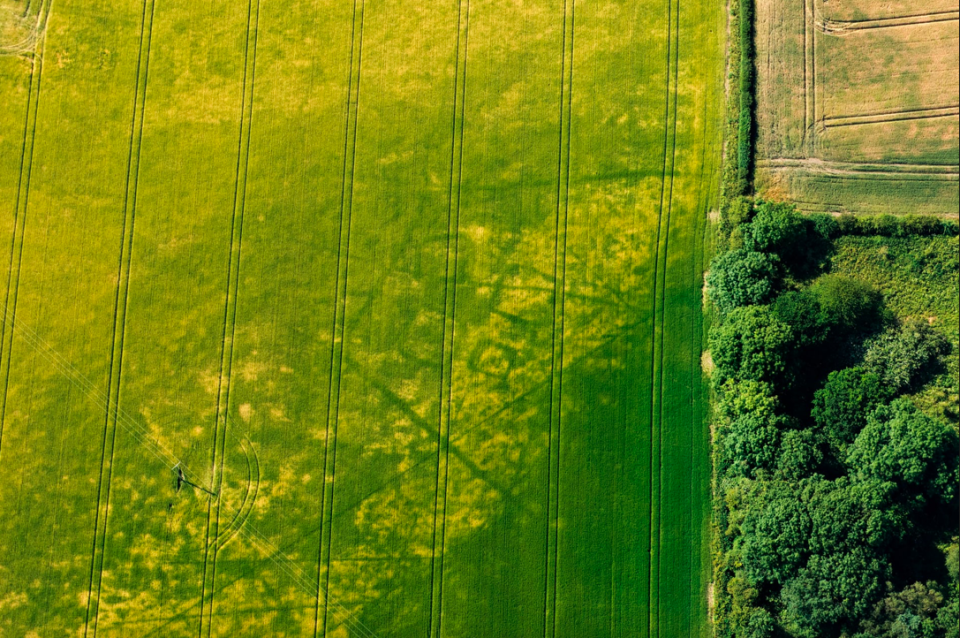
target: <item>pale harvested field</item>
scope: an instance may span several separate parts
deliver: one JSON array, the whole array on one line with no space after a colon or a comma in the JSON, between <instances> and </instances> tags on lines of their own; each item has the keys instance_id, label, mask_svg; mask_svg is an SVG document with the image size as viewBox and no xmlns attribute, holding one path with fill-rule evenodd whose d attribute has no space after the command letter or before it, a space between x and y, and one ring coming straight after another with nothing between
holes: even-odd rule
<instances>
[{"instance_id":1,"label":"pale harvested field","mask_svg":"<svg viewBox=\"0 0 960 638\"><path fill-rule=\"evenodd\" d=\"M900 212L946 213L956 210L960 124L958 11L956 1L912 3L865 0L834 2L809 0L803 5L782 0L762 0L757 6L758 95L757 185L759 194L794 199L803 209L861 213Z\"/></svg>"}]
</instances>

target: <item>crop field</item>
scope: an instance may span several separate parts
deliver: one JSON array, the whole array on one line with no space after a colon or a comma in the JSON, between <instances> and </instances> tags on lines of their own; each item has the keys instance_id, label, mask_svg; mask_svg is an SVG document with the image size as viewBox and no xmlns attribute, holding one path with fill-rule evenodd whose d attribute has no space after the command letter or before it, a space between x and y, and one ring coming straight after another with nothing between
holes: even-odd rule
<instances>
[{"instance_id":1,"label":"crop field","mask_svg":"<svg viewBox=\"0 0 960 638\"><path fill-rule=\"evenodd\" d=\"M796 201L803 210L869 213L955 213L958 207L958 163L960 159L960 112L958 76L960 72L959 8L955 0L931 0L921 3L880 0L806 0L802 4L785 0L757 0L758 131L757 150L757 184L760 194Z\"/></svg>"},{"instance_id":2,"label":"crop field","mask_svg":"<svg viewBox=\"0 0 960 638\"><path fill-rule=\"evenodd\" d=\"M690 637L708 635L710 462L701 371L701 291L707 217L718 189L726 9L707 0L444 1L270 0L0 0L0 281L4 318L0 334L0 636L143 636Z\"/></svg>"}]
</instances>

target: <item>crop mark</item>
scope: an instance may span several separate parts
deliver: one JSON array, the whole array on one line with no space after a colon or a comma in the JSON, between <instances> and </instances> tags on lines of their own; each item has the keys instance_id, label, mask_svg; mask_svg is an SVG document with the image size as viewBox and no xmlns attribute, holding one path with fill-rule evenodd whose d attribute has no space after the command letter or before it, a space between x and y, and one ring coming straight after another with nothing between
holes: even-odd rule
<instances>
[{"instance_id":1,"label":"crop mark","mask_svg":"<svg viewBox=\"0 0 960 638\"><path fill-rule=\"evenodd\" d=\"M327 635L330 600L327 594L330 578L332 531L338 426L345 328L345 310L347 299L347 285L355 171L364 20L365 0L354 0L351 30L351 54L344 114L343 159L341 175L341 190L334 306L331 330L330 364L323 457L324 479L321 490L320 545L318 555L313 636Z\"/></svg>"},{"instance_id":2,"label":"crop mark","mask_svg":"<svg viewBox=\"0 0 960 638\"><path fill-rule=\"evenodd\" d=\"M663 373L665 317L663 298L665 293L670 214L672 203L673 177L676 149L676 119L678 68L679 0L667 0L666 88L665 92L663 160L658 211L657 242L654 265L654 288L652 298L653 329L651 354L650 453L650 480L649 518L650 523L648 636L659 635L662 528L661 521L663 443Z\"/></svg>"},{"instance_id":3,"label":"crop mark","mask_svg":"<svg viewBox=\"0 0 960 638\"><path fill-rule=\"evenodd\" d=\"M97 384L83 373L35 331L20 321L14 334L32 348L55 370L103 410L110 405L107 394L101 390ZM316 599L317 593L315 582L306 576L293 560L284 554L282 550L268 539L253 525L245 524L237 527L237 534L244 537L277 567L279 571L308 596ZM183 468L184 472L188 469L178 457L158 440L151 438L151 433L128 412L114 403L112 408L118 416L118 424L169 469ZM329 604L336 606L344 618L344 624L349 625L357 636L370 638L374 636L373 632L352 615L340 604L329 599ZM3 316L5 326L13 332L13 326L9 316ZM227 433L228 439L235 440L233 434ZM194 605L199 607L202 601L198 599ZM203 490L209 492L206 488L192 484Z\"/></svg>"},{"instance_id":4,"label":"crop mark","mask_svg":"<svg viewBox=\"0 0 960 638\"><path fill-rule=\"evenodd\" d=\"M16 313L30 185L34 156L34 146L40 97L45 39L45 32L35 41L35 52L32 57L27 99L24 117L20 162L13 213L14 221L10 244L8 272L3 310L4 323L0 330L0 372L3 388L0 398L0 454L2 449L6 402L8 391L14 331L16 326ZM49 13L52 1L46 6Z\"/></svg>"},{"instance_id":5,"label":"crop mark","mask_svg":"<svg viewBox=\"0 0 960 638\"><path fill-rule=\"evenodd\" d=\"M443 331L442 335L438 417L436 470L431 567L430 636L441 636L444 553L445 549L446 513L450 447L450 430L452 415L453 358L454 354L461 196L466 72L467 66L470 0L460 0L458 8L458 30L457 35L449 185L446 247Z\"/></svg>"},{"instance_id":6,"label":"crop mark","mask_svg":"<svg viewBox=\"0 0 960 638\"><path fill-rule=\"evenodd\" d=\"M575 17L575 0L564 0L562 30L562 55L560 84L557 186L553 279L553 304L550 391L550 414L548 426L548 465L544 605L544 638L556 637L559 557L559 501L563 355L564 317L566 283L566 258L571 161L570 155Z\"/></svg>"},{"instance_id":7,"label":"crop mark","mask_svg":"<svg viewBox=\"0 0 960 638\"><path fill-rule=\"evenodd\" d=\"M246 188L253 106L260 0L248 0L243 78L241 98L234 198L231 225L231 241L227 267L227 292L224 309L217 397L217 405L210 475L210 484L218 498L208 503L201 594L201 608L197 635L203 637L206 621L206 635L211 635L215 601L216 565L220 521L223 501L221 495L228 423L229 398L236 326L236 319Z\"/></svg>"},{"instance_id":8,"label":"crop mark","mask_svg":"<svg viewBox=\"0 0 960 638\"><path fill-rule=\"evenodd\" d=\"M123 207L123 223L120 239L120 250L113 316L110 362L107 389L96 507L84 631L84 636L95 636L98 625L106 545L110 495L117 434L120 416L114 406L119 405L125 330L131 267L144 115L155 1L145 0L142 11L134 103L130 126L130 136Z\"/></svg>"}]
</instances>

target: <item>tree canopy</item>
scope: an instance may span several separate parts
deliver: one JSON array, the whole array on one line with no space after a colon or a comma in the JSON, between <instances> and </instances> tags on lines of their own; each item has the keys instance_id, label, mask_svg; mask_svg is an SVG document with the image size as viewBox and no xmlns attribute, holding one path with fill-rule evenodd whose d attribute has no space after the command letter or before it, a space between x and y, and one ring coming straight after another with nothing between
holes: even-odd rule
<instances>
[{"instance_id":1,"label":"tree canopy","mask_svg":"<svg viewBox=\"0 0 960 638\"><path fill-rule=\"evenodd\" d=\"M725 380L731 378L766 382L778 390L789 389L793 374L791 359L796 347L796 342L792 328L778 319L768 306L747 306L732 311L726 322L712 332L710 341L712 358L720 379Z\"/></svg>"},{"instance_id":2,"label":"tree canopy","mask_svg":"<svg viewBox=\"0 0 960 638\"><path fill-rule=\"evenodd\" d=\"M781 268L779 257L770 254L740 249L727 252L714 261L707 277L708 293L711 299L724 314L742 306L767 303L773 298L778 288Z\"/></svg>"}]
</instances>

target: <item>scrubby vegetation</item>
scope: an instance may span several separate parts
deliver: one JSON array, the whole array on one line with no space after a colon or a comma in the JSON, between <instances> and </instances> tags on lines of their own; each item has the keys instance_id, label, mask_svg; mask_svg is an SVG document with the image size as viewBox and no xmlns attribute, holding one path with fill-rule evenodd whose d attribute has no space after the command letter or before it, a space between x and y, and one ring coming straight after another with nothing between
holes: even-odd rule
<instances>
[{"instance_id":1,"label":"scrubby vegetation","mask_svg":"<svg viewBox=\"0 0 960 638\"><path fill-rule=\"evenodd\" d=\"M955 418L924 401L931 385L942 384L956 355L955 335L946 337L943 329L956 324L956 295L930 286L925 294L955 300L938 318L905 310L903 275L892 286L882 283L889 273L848 267L858 252L885 249L881 261L916 263L912 278L945 286L955 281L957 268L942 252L958 249L955 233L940 221L873 226L873 237L851 236L851 228L864 229L868 224L823 216L803 217L789 204L759 202L744 209L741 223L728 234L729 250L715 258L706 281L717 319L710 335L715 411L716 624L718 636L752 638L954 637L958 635L957 514L958 498L958 437ZM916 237L941 249L918 251ZM891 250L890 242L904 243L900 251Z\"/></svg>"}]
</instances>

